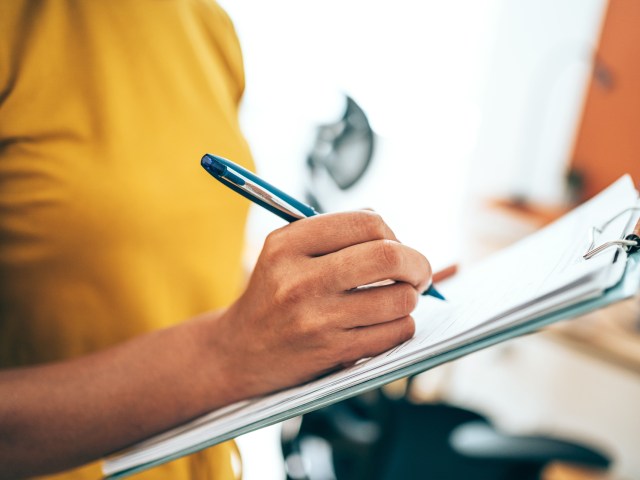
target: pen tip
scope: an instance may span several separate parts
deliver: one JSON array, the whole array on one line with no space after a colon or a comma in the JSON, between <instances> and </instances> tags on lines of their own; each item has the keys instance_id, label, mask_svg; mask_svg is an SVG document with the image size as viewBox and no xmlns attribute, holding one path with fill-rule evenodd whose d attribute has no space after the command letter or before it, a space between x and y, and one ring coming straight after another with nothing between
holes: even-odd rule
<instances>
[{"instance_id":1,"label":"pen tip","mask_svg":"<svg viewBox=\"0 0 640 480\"><path fill-rule=\"evenodd\" d=\"M432 284L426 291L421 294L424 296L428 295L437 298L441 300L446 301L445 297L436 290Z\"/></svg>"}]
</instances>

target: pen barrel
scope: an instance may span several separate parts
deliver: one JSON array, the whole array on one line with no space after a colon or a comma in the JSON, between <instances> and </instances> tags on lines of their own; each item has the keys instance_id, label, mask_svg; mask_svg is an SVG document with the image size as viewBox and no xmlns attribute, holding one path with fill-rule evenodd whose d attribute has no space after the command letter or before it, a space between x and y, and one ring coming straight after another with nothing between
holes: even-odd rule
<instances>
[{"instance_id":1,"label":"pen barrel","mask_svg":"<svg viewBox=\"0 0 640 480\"><path fill-rule=\"evenodd\" d=\"M267 182L248 170L225 158L210 154L205 154L201 160L202 167L215 178L232 190L277 215L289 222L293 222L299 219L314 216L318 214L313 208L299 201ZM245 181L237 175L244 177ZM260 189L266 191L260 193ZM251 184L255 184L253 189Z\"/></svg>"}]
</instances>

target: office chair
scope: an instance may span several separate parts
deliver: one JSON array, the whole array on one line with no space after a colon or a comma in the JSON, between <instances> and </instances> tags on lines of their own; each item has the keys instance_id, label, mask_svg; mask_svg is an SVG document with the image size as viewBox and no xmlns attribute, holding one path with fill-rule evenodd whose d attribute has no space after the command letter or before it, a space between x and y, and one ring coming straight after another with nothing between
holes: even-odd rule
<instances>
[{"instance_id":1,"label":"office chair","mask_svg":"<svg viewBox=\"0 0 640 480\"><path fill-rule=\"evenodd\" d=\"M476 413L444 404L413 404L404 399L389 399L380 390L356 397L285 422L282 431L282 448L288 480L390 480L394 479L475 480L539 480L544 469L549 463L560 461L591 468L606 469L611 461L606 455L591 447L545 436L512 436L501 433L487 419Z\"/></svg>"}]
</instances>

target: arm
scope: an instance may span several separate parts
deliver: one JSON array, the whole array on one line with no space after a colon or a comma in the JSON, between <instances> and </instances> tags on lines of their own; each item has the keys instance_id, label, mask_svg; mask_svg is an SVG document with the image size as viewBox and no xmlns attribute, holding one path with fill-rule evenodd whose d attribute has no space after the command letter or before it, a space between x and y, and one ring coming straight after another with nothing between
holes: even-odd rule
<instances>
[{"instance_id":1,"label":"arm","mask_svg":"<svg viewBox=\"0 0 640 480\"><path fill-rule=\"evenodd\" d=\"M82 464L203 413L232 402L298 384L361 358L382 352L411 337L415 328L410 315L422 290L427 286L432 272L424 256L400 243L379 216L368 211L316 216L279 229L269 235L245 293L226 311L206 314L178 326L140 337L116 347L82 358L56 364L0 372L0 470L8 478L60 470ZM396 280L395 284L363 290L353 288L386 279Z\"/></svg>"},{"instance_id":2,"label":"arm","mask_svg":"<svg viewBox=\"0 0 640 480\"><path fill-rule=\"evenodd\" d=\"M80 465L228 402L223 385L217 383L215 355L206 337L219 317L218 313L211 313L172 328L142 336L111 349L69 361L39 366L0 371L0 478L15 478L58 471Z\"/></svg>"}]
</instances>

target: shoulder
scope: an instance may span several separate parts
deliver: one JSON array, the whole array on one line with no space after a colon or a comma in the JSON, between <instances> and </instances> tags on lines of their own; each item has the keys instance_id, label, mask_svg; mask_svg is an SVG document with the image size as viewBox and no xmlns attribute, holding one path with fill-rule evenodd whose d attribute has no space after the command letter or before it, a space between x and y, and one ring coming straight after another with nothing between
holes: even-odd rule
<instances>
[{"instance_id":1,"label":"shoulder","mask_svg":"<svg viewBox=\"0 0 640 480\"><path fill-rule=\"evenodd\" d=\"M245 77L242 52L236 29L232 20L224 9L215 0L190 0L191 5L198 16L202 27L215 46L217 53L221 55L224 60L227 72L231 77L237 87L236 96L236 100L239 100L245 88Z\"/></svg>"}]
</instances>

